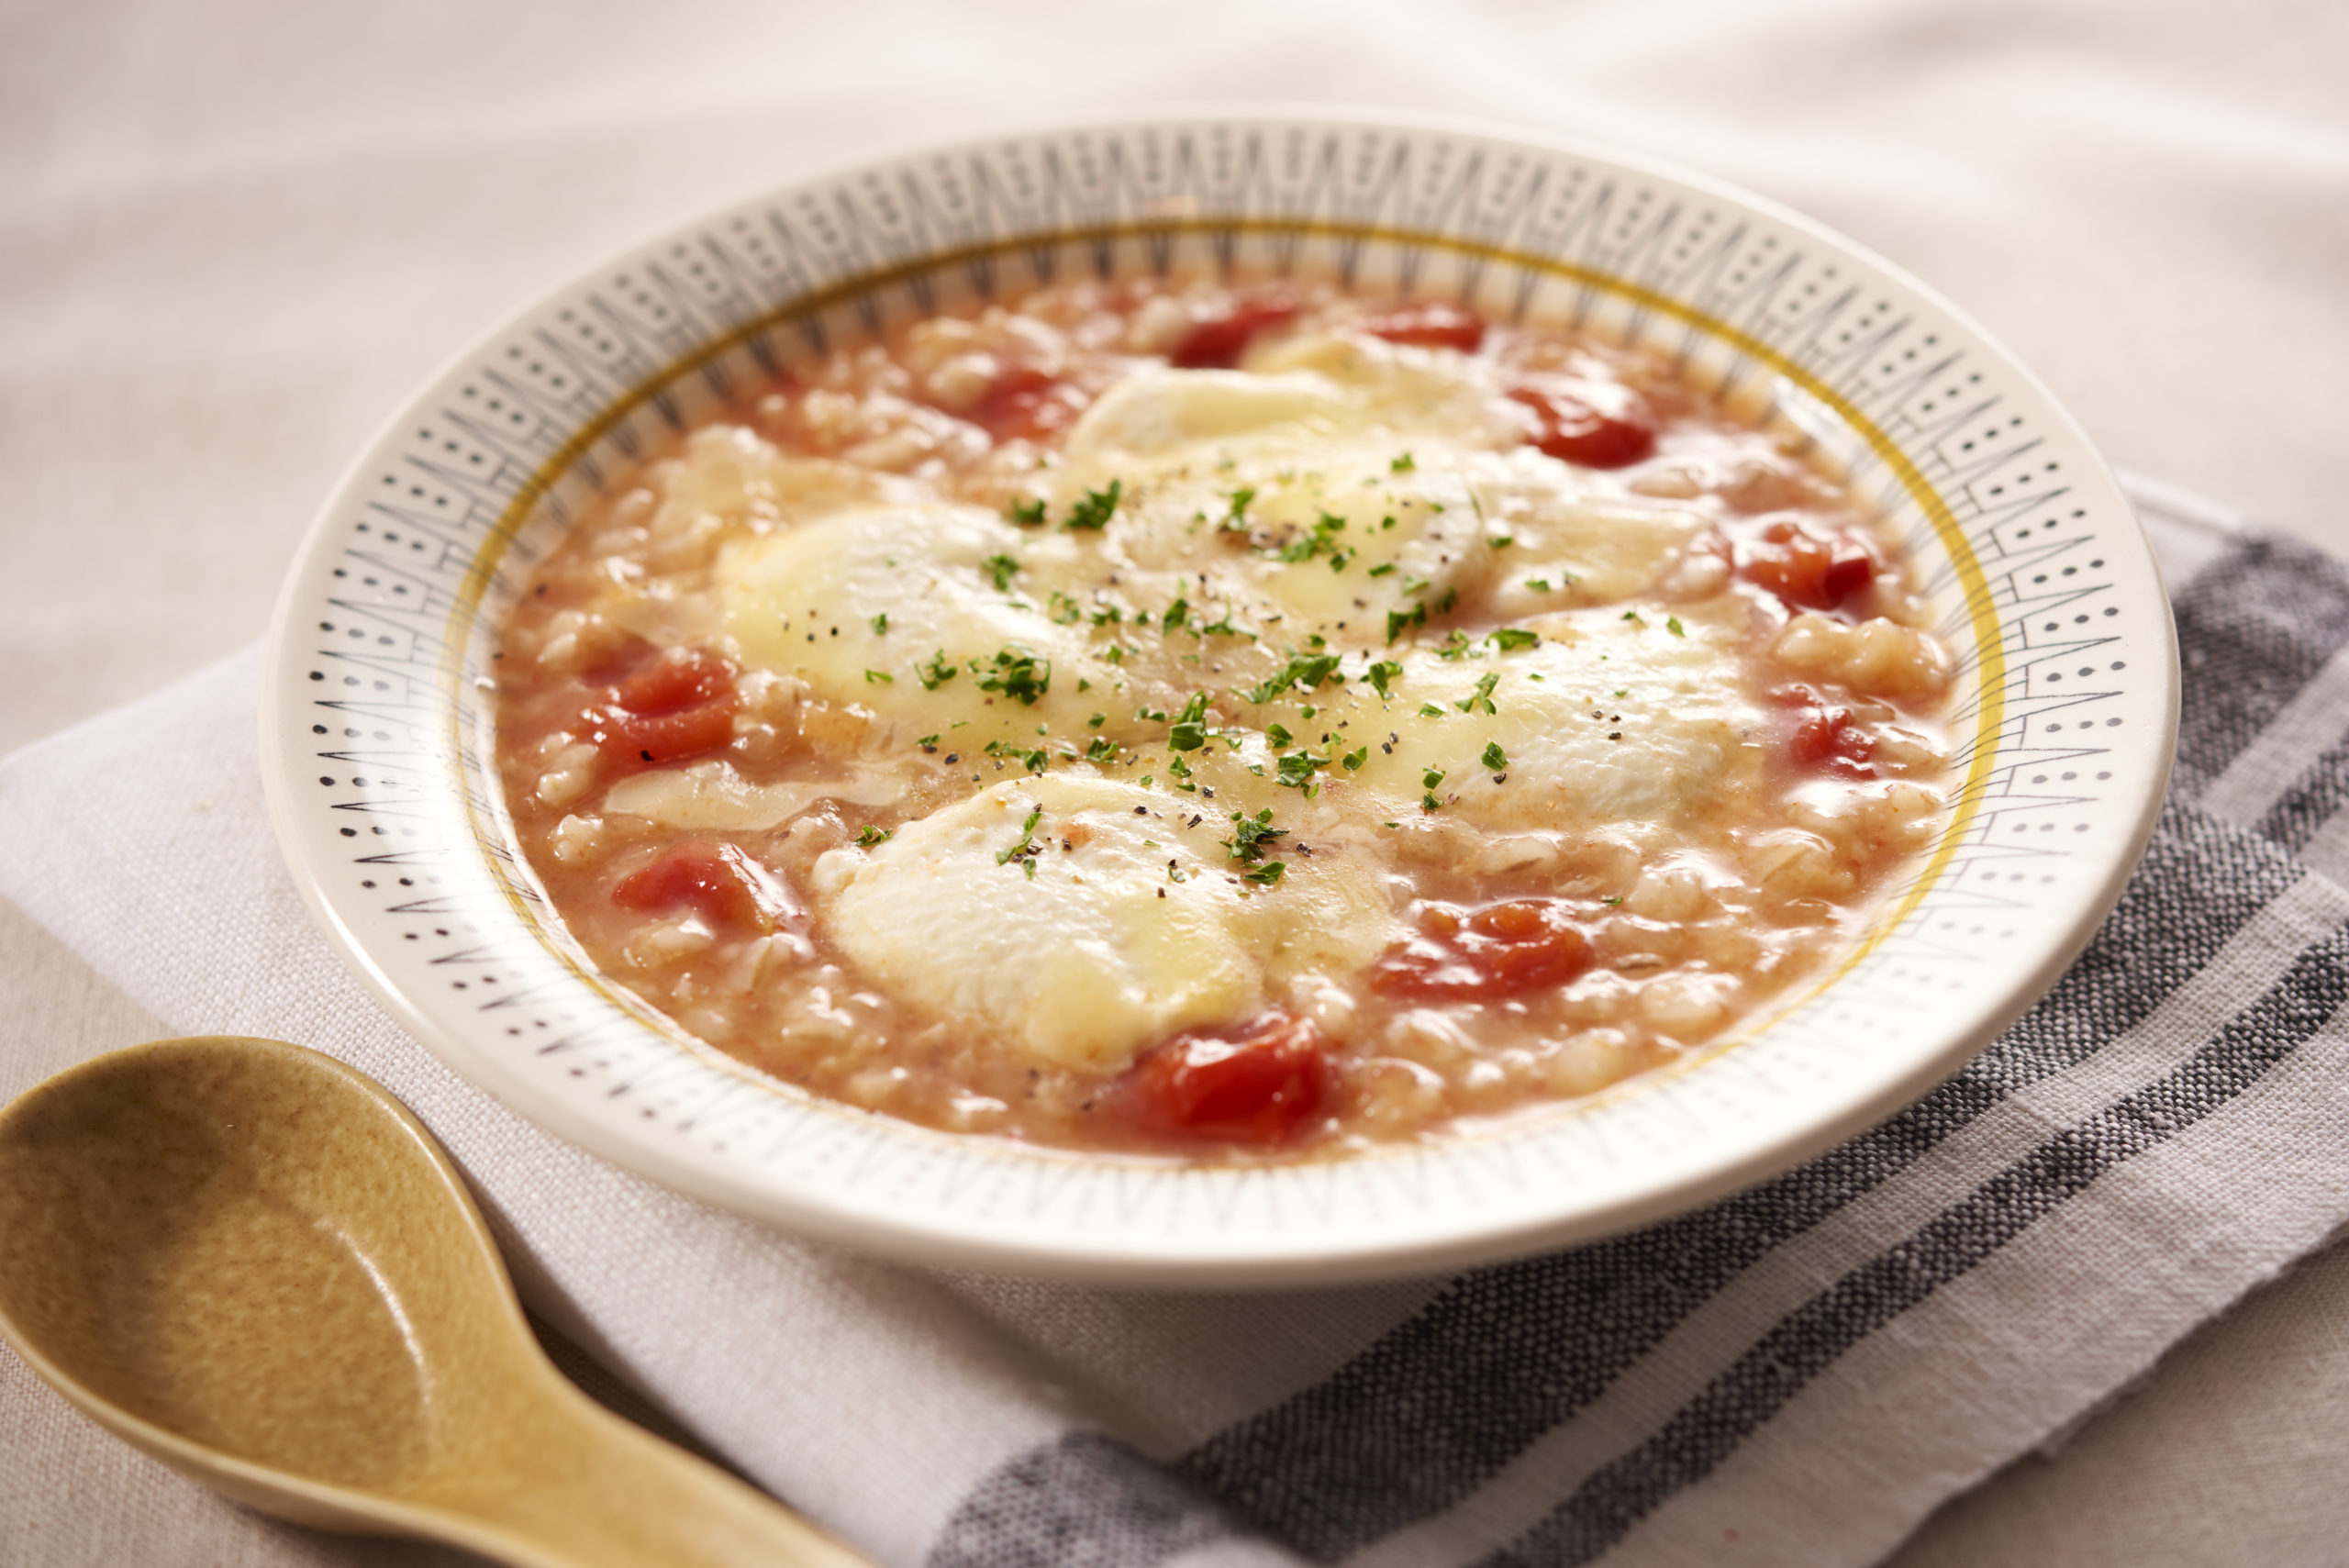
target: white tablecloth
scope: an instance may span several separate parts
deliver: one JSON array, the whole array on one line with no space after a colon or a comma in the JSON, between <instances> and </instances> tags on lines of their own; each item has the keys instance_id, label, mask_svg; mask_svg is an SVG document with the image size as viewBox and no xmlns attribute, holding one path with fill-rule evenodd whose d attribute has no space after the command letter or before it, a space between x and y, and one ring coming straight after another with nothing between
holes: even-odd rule
<instances>
[{"instance_id":1,"label":"white tablecloth","mask_svg":"<svg viewBox=\"0 0 2349 1568\"><path fill-rule=\"evenodd\" d=\"M1044 115L1178 99L1315 100L1451 110L1597 137L1710 170L1812 212L1938 284L2035 366L2110 454L2349 554L2349 444L2335 435L2329 378L2349 357L2349 13L2314 4L2269 8L1809 0L1763 8L1701 0L1617 6L1190 4L1178 8L739 6L334 8L239 3L16 7L0 76L0 747L138 695L257 633L292 544L342 462L433 364L544 284L651 229L751 188L869 154ZM2029 1460L1941 1514L1899 1562L2329 1562L2349 1533L2349 1498L2332 1478L2349 1423L2349 1254L2322 1256L2196 1337L2053 1460ZM279 1529L215 1504L95 1433L0 1355L0 1562L418 1562L427 1549L359 1545ZM160 1031L13 912L0 917L0 1095L92 1051Z\"/></svg>"}]
</instances>

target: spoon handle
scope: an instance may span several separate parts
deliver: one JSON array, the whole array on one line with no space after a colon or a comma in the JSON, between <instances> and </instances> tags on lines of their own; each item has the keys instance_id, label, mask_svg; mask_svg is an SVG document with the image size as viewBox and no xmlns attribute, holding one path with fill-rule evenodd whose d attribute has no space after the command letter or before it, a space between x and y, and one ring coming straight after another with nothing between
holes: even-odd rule
<instances>
[{"instance_id":1,"label":"spoon handle","mask_svg":"<svg viewBox=\"0 0 2349 1568\"><path fill-rule=\"evenodd\" d=\"M469 1517L464 1544L527 1568L873 1568L871 1563L762 1492L576 1396L560 1419L540 1424L530 1453L503 1455L497 1483L456 1504L454 1511Z\"/></svg>"}]
</instances>

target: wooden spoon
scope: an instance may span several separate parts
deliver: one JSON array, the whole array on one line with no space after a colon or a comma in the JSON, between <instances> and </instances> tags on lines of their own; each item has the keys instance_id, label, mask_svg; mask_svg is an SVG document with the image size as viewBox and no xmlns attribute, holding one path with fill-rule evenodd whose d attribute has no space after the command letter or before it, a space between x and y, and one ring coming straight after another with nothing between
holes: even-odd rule
<instances>
[{"instance_id":1,"label":"wooden spoon","mask_svg":"<svg viewBox=\"0 0 2349 1568\"><path fill-rule=\"evenodd\" d=\"M319 1053L273 1040L206 1037L152 1042L97 1058L50 1079L0 1110L0 1336L67 1399L128 1441L236 1501L310 1526L437 1539L527 1568L783 1564L846 1568L864 1562L755 1490L601 1408L565 1380L538 1349L491 1237L460 1175L425 1128L373 1080Z\"/></svg>"}]
</instances>

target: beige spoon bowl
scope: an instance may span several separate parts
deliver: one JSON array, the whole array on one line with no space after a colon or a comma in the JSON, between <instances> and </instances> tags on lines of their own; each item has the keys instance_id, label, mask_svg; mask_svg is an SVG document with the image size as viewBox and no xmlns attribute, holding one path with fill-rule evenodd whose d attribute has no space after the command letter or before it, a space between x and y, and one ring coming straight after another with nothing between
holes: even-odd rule
<instances>
[{"instance_id":1,"label":"beige spoon bowl","mask_svg":"<svg viewBox=\"0 0 2349 1568\"><path fill-rule=\"evenodd\" d=\"M203 1037L154 1042L97 1058L50 1079L0 1110L0 1334L50 1383L100 1424L194 1479L257 1509L327 1529L434 1538L529 1568L783 1564L846 1568L863 1561L744 1484L603 1410L561 1376L536 1345L488 1230L456 1170L423 1126L373 1080L319 1053L268 1039Z\"/></svg>"}]
</instances>

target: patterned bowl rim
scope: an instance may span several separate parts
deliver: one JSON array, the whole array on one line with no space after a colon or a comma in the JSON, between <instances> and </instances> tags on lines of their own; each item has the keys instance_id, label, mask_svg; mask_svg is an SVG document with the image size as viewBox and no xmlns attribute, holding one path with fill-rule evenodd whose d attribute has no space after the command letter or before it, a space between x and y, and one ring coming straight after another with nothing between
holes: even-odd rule
<instances>
[{"instance_id":1,"label":"patterned bowl rim","mask_svg":"<svg viewBox=\"0 0 2349 1568\"><path fill-rule=\"evenodd\" d=\"M1177 105L1122 117L1076 117L925 148L782 185L674 227L542 294L457 354L372 438L315 518L285 582L268 641L262 721L264 786L285 859L318 926L390 1014L451 1067L540 1126L663 1184L805 1235L920 1262L1086 1280L1216 1286L1365 1279L1452 1267L1604 1235L1691 1207L1801 1162L1909 1101L1992 1040L2062 973L2122 890L2159 813L2177 725L2176 646L2157 568L2112 473L2047 391L1982 328L1909 275L1813 221L1721 182L1583 141L1440 116ZM482 703L501 572L602 479L734 375L773 368L776 338L872 319L878 295L1030 256L1192 250L1347 245L1401 263L1407 290L1450 265L1482 305L1513 267L1520 313L1571 291L1575 317L1649 340L1669 325L1694 366L1772 378L1774 409L1820 437L1909 528L1958 646L1974 727L1950 828L1871 938L1827 981L1726 1046L1541 1118L1348 1159L1266 1167L1171 1167L934 1133L779 1087L693 1041L590 969L547 914L499 810ZM959 246L873 238L891 202L1041 171L1056 197L1119 200L1098 175L1168 159L1194 172L1221 146L1292 197L1266 164L1316 139L1325 169L1389 160L1384 201L1406 199L1416 161L1451 170L1452 231L1248 207L1201 214L1196 194L1142 197L1142 210L992 233ZM1475 233L1471 217L1486 163L1531 172L1512 227L1551 201L1598 251L1621 183L1631 272ZM1688 209L1731 220L1696 260L1719 292L1743 246L1772 265L1742 324L1653 281ZM803 270L797 281L694 330L690 274L739 286L763 226ZM2054 607L2129 618L2108 636L2031 628ZM2102 771L2041 795L2022 770L2093 758ZM2062 561L2106 579L2030 593L2023 573ZM2065 663L2094 649L2106 691L2059 690ZM2065 725L2127 728L2100 747L2051 740ZM2071 840L1999 840L1996 827L2047 833L2070 811Z\"/></svg>"}]
</instances>

